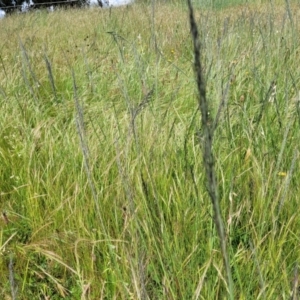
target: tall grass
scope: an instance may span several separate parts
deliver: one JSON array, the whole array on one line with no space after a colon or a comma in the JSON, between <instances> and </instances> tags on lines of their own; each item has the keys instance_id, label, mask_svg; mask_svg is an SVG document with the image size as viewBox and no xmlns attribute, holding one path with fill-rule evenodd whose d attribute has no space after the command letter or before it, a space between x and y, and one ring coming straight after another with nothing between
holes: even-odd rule
<instances>
[{"instance_id":1,"label":"tall grass","mask_svg":"<svg viewBox=\"0 0 300 300\"><path fill-rule=\"evenodd\" d=\"M51 15L43 11L1 19L0 78L0 175L1 224L0 231L0 296L6 299L227 299L228 287L218 235L214 220L202 155L205 137L197 104L197 88L194 72L194 51L187 10L178 5L157 3L153 6L140 5L112 10L87 10L57 11ZM215 191L219 197L235 299L285 299L298 297L299 233L299 191L297 179L299 174L299 68L297 64L299 45L297 2L289 1L289 6L262 1L221 10L194 10L201 46L201 67L206 85L206 93L209 113L206 123L214 129L211 147L215 171Z\"/></svg>"},{"instance_id":2,"label":"tall grass","mask_svg":"<svg viewBox=\"0 0 300 300\"><path fill-rule=\"evenodd\" d=\"M188 1L190 20L191 33L194 46L194 65L198 91L198 106L201 113L202 127L201 125L203 144L203 163L206 171L207 185L208 192L211 199L214 213L214 219L220 242L220 246L225 268L230 299L234 299L234 288L232 278L232 274L230 265L230 261L227 248L228 248L225 234L224 223L220 208L220 203L215 168L215 161L213 153L213 137L222 108L225 104L225 100L221 102L215 121L212 122L209 109L209 105L206 93L206 86L203 68L202 67L201 52L202 54L201 43L199 33L195 19L194 9L190 0Z\"/></svg>"}]
</instances>

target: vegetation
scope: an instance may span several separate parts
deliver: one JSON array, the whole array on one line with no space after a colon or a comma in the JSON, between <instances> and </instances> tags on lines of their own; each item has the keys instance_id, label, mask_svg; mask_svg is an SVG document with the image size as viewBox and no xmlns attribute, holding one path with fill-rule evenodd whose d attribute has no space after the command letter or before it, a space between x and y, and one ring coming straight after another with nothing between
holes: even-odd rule
<instances>
[{"instance_id":1,"label":"vegetation","mask_svg":"<svg viewBox=\"0 0 300 300\"><path fill-rule=\"evenodd\" d=\"M1 20L0 77L0 213L0 291L1 299L228 299L228 287L219 238L215 225L202 154L205 136L197 101L198 93L194 70L194 52L187 7L177 3L140 4L111 10L38 11L24 15L14 15ZM297 2L257 1L253 4L233 5L217 10L212 7L195 11L201 45L202 73L206 81L206 93L209 109L208 122L213 129L213 152L217 184L215 191L219 198L233 283L234 299L297 299L298 279L300 211L299 204L299 142L300 128L299 91L300 69L297 63L300 43Z\"/></svg>"}]
</instances>

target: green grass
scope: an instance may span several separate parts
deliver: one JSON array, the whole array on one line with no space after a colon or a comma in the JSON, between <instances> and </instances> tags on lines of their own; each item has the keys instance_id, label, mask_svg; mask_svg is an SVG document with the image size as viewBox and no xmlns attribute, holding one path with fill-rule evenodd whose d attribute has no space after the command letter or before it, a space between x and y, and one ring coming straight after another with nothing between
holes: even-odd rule
<instances>
[{"instance_id":1,"label":"green grass","mask_svg":"<svg viewBox=\"0 0 300 300\"><path fill-rule=\"evenodd\" d=\"M131 7L112 10L74 10L51 13L41 12L12 16L1 20L0 45L0 207L2 214L0 233L0 294L3 299L25 299L228 299L227 287L218 237L212 217L213 213L207 189L202 154L202 131L193 66L194 57L187 10L172 4L158 4L154 7L139 4ZM222 10L196 11L202 45L202 59L212 120L219 115L213 146L222 214L225 225L236 299L288 299L298 287L299 239L299 113L299 31L297 3L291 2L291 10L281 4L260 1ZM222 98L225 107L218 112Z\"/></svg>"},{"instance_id":2,"label":"green grass","mask_svg":"<svg viewBox=\"0 0 300 300\"><path fill-rule=\"evenodd\" d=\"M197 7L203 8L218 9L222 9L238 5L243 5L247 1L243 0L233 0L229 1L215 0L195 0L193 1L192 1L196 8Z\"/></svg>"}]
</instances>

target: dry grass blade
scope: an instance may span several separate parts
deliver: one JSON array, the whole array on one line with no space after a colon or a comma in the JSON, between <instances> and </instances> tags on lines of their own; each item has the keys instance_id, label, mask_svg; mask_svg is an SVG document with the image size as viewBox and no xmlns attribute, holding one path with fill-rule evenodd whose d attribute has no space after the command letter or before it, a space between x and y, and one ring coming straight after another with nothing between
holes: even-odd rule
<instances>
[{"instance_id":1,"label":"dry grass blade","mask_svg":"<svg viewBox=\"0 0 300 300\"><path fill-rule=\"evenodd\" d=\"M211 258L206 265L203 273L201 277L197 286L197 288L194 294L194 298L192 298L196 300L199 299L200 294L204 284L206 276L208 270L211 265Z\"/></svg>"},{"instance_id":2,"label":"dry grass blade","mask_svg":"<svg viewBox=\"0 0 300 300\"><path fill-rule=\"evenodd\" d=\"M65 298L68 293L68 290L61 284L60 284L58 280L43 268L37 265L36 266L37 268L44 273L47 277L48 278L55 284L59 293L62 298Z\"/></svg>"},{"instance_id":3,"label":"dry grass blade","mask_svg":"<svg viewBox=\"0 0 300 300\"><path fill-rule=\"evenodd\" d=\"M12 255L10 255L9 264L9 279L10 283L11 291L12 300L18 299L17 298L17 289L14 278L14 266L13 259Z\"/></svg>"},{"instance_id":4,"label":"dry grass blade","mask_svg":"<svg viewBox=\"0 0 300 300\"><path fill-rule=\"evenodd\" d=\"M9 240L10 242L13 238L13 237L18 233L16 232L12 234L0 248L0 254L5 248L7 244L8 246Z\"/></svg>"},{"instance_id":5,"label":"dry grass blade","mask_svg":"<svg viewBox=\"0 0 300 300\"><path fill-rule=\"evenodd\" d=\"M296 300L298 299L299 289L299 281L298 266L296 265L294 269L294 273L293 284L291 300Z\"/></svg>"}]
</instances>

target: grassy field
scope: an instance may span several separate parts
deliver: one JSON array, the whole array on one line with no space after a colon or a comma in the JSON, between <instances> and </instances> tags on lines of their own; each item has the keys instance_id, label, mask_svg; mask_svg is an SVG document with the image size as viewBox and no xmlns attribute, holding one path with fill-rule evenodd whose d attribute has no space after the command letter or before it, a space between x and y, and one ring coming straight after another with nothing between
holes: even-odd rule
<instances>
[{"instance_id":1,"label":"grassy field","mask_svg":"<svg viewBox=\"0 0 300 300\"><path fill-rule=\"evenodd\" d=\"M111 10L94 9L48 12L42 11L10 16L0 21L0 213L0 299L229 299L228 287L208 190L203 159L203 129L197 103L197 87L193 68L194 56L187 6L177 3L136 4ZM217 10L208 7L195 11L201 40L201 57L211 121L215 128L213 146L217 184L234 287L233 299L298 299L298 267L300 262L299 149L300 128L299 6L296 1L257 1L253 4L227 1L228 6Z\"/></svg>"}]
</instances>

